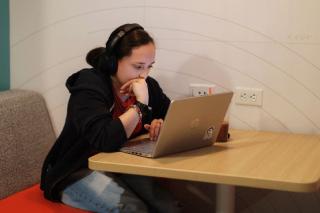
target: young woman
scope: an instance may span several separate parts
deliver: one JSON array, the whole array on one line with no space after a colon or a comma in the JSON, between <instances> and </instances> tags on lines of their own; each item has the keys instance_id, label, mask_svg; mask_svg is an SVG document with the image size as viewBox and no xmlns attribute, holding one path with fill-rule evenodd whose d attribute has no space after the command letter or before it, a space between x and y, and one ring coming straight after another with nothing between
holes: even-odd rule
<instances>
[{"instance_id":1,"label":"young woman","mask_svg":"<svg viewBox=\"0 0 320 213\"><path fill-rule=\"evenodd\" d=\"M91 50L87 55L86 61L94 68L80 70L69 77L66 84L70 94L65 125L60 135L44 161L41 178L41 187L46 198L53 201L61 201L68 205L95 212L126 212L169 211L173 212L177 210L168 193L160 188L154 188L152 178L129 175L118 175L93 171L89 170L87 162L89 157L99 152L109 152L116 151L131 137L147 132L152 140L156 140L161 129L161 125L165 116L170 102L169 98L165 95L156 80L148 76L155 61L155 46L154 41L146 31L139 24L124 24L112 32L105 46Z\"/></svg>"}]
</instances>

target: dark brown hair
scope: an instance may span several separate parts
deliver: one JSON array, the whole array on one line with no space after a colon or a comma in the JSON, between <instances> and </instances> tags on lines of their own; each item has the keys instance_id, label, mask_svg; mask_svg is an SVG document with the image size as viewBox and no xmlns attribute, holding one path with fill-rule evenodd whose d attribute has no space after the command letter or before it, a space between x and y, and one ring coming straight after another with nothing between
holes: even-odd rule
<instances>
[{"instance_id":1,"label":"dark brown hair","mask_svg":"<svg viewBox=\"0 0 320 213\"><path fill-rule=\"evenodd\" d=\"M103 72L107 72L110 75L114 74L117 71L112 71L110 67L110 63L115 63L115 66L117 66L117 62L121 59L126 56L130 56L132 54L132 50L137 47L151 43L155 43L153 39L142 27L131 31L127 33L110 49L110 42L114 42L113 41L120 31L132 24L124 24L117 28L111 33L107 42L106 43L106 47L101 47L95 48L88 52L86 59L87 63L93 67ZM112 61L109 60L113 57Z\"/></svg>"}]
</instances>

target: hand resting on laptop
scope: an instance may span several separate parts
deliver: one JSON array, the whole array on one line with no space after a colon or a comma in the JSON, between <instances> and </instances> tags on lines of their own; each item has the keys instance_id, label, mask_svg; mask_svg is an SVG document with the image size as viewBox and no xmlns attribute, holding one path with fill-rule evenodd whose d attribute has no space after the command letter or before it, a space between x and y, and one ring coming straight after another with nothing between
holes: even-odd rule
<instances>
[{"instance_id":1,"label":"hand resting on laptop","mask_svg":"<svg viewBox=\"0 0 320 213\"><path fill-rule=\"evenodd\" d=\"M145 124L144 127L147 131L148 129L149 135L149 139L155 141L156 141L160 133L162 124L163 124L163 120L161 119L155 119L150 123L152 124Z\"/></svg>"}]
</instances>

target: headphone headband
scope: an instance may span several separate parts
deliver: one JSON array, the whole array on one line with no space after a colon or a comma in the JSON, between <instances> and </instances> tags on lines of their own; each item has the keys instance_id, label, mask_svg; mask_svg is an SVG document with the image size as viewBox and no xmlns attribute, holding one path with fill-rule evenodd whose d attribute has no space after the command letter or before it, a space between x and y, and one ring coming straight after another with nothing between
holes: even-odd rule
<instances>
[{"instance_id":1,"label":"headphone headband","mask_svg":"<svg viewBox=\"0 0 320 213\"><path fill-rule=\"evenodd\" d=\"M144 28L138 24L128 24L119 29L119 30L112 40L106 43L106 52L108 56L112 51L115 46L119 41L122 38L127 34L132 31L139 29L145 30L144 29Z\"/></svg>"}]
</instances>

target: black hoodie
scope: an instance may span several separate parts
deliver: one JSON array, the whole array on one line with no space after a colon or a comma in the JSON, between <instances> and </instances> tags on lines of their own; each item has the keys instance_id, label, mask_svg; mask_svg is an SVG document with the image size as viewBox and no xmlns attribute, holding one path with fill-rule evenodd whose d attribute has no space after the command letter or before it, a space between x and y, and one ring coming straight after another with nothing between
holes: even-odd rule
<instances>
[{"instance_id":1,"label":"black hoodie","mask_svg":"<svg viewBox=\"0 0 320 213\"><path fill-rule=\"evenodd\" d=\"M88 158L94 154L100 152L108 152L117 151L125 143L127 139L124 127L119 119L113 119L111 111L114 101L111 82L110 78L95 69L83 69L69 77L66 83L66 86L71 94L69 99L65 124L63 130L48 154L43 164L41 178L41 188L44 192L45 197L50 200L56 201L60 201L62 191L71 181L66 181L70 175L84 168L88 168ZM149 106L152 107L152 119L159 118L164 119L170 103L169 99L163 92L156 80L148 76L146 80L148 86L149 98Z\"/></svg>"}]
</instances>

